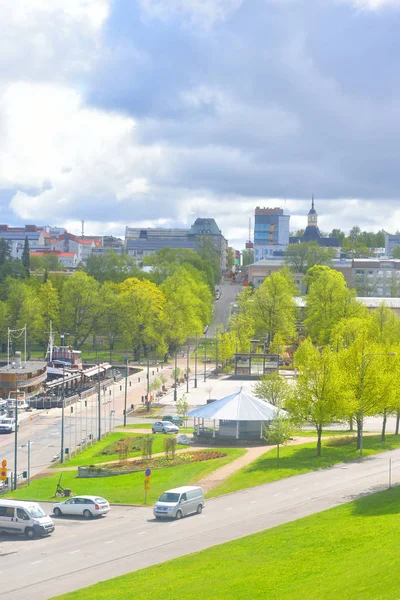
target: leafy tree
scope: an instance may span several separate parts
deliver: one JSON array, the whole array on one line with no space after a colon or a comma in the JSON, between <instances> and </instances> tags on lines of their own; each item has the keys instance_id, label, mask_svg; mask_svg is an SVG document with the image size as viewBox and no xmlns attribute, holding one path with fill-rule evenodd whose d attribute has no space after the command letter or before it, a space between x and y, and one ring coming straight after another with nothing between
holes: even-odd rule
<instances>
[{"instance_id":1,"label":"leafy tree","mask_svg":"<svg viewBox=\"0 0 400 600\"><path fill-rule=\"evenodd\" d=\"M177 441L176 437L169 436L164 438L164 440L163 445L165 454L167 459L169 459L171 453L171 459L173 460L175 456Z\"/></svg>"},{"instance_id":2,"label":"leafy tree","mask_svg":"<svg viewBox=\"0 0 400 600\"><path fill-rule=\"evenodd\" d=\"M85 273L81 271L75 273L64 282L61 303L61 326L64 331L68 331L73 339L73 344L75 349L79 349L85 342L89 336L96 332L96 328L101 314L101 306L99 300L99 284L94 278L90 277Z\"/></svg>"},{"instance_id":3,"label":"leafy tree","mask_svg":"<svg viewBox=\"0 0 400 600\"><path fill-rule=\"evenodd\" d=\"M396 246L393 251L392 253L392 257L396 259L399 259L400 257L400 246Z\"/></svg>"},{"instance_id":4,"label":"leafy tree","mask_svg":"<svg viewBox=\"0 0 400 600\"><path fill-rule=\"evenodd\" d=\"M213 273L214 279L214 283L218 283L220 280L220 263L218 254L214 245L209 236L204 235L197 238L196 243L196 248L201 258L208 263L211 267Z\"/></svg>"},{"instance_id":5,"label":"leafy tree","mask_svg":"<svg viewBox=\"0 0 400 600\"><path fill-rule=\"evenodd\" d=\"M273 418L264 428L264 438L267 443L270 444L276 445L277 449L277 465L279 465L280 453L280 446L286 444L291 438L293 430L293 425L287 413L278 405L277 410Z\"/></svg>"},{"instance_id":6,"label":"leafy tree","mask_svg":"<svg viewBox=\"0 0 400 600\"><path fill-rule=\"evenodd\" d=\"M329 233L329 237L338 239L340 245L342 246L345 238L346 237L344 232L339 229L334 229Z\"/></svg>"},{"instance_id":7,"label":"leafy tree","mask_svg":"<svg viewBox=\"0 0 400 600\"><path fill-rule=\"evenodd\" d=\"M30 267L30 253L28 237L26 235L25 239L23 251L22 256L22 263L25 268L28 275L29 277Z\"/></svg>"},{"instance_id":8,"label":"leafy tree","mask_svg":"<svg viewBox=\"0 0 400 600\"><path fill-rule=\"evenodd\" d=\"M346 238L343 244L342 249L346 254L350 258L369 258L374 256L374 254L359 238L355 239L350 238Z\"/></svg>"},{"instance_id":9,"label":"leafy tree","mask_svg":"<svg viewBox=\"0 0 400 600\"><path fill-rule=\"evenodd\" d=\"M256 397L266 401L274 406L281 407L285 407L285 401L289 394L290 387L286 380L276 372L262 376L258 382L254 386L252 391Z\"/></svg>"},{"instance_id":10,"label":"leafy tree","mask_svg":"<svg viewBox=\"0 0 400 600\"><path fill-rule=\"evenodd\" d=\"M356 240L360 237L361 231L359 226L353 226L351 230L350 231L349 236L352 241L358 241Z\"/></svg>"},{"instance_id":11,"label":"leafy tree","mask_svg":"<svg viewBox=\"0 0 400 600\"><path fill-rule=\"evenodd\" d=\"M333 327L342 319L355 317L364 313L366 309L362 305L357 302L355 291L348 289L343 275L339 272L333 270L327 267L314 267L308 272L307 277L311 284L309 288L309 292L306 298L306 314L305 323L313 341L319 344L325 344L329 341Z\"/></svg>"},{"instance_id":12,"label":"leafy tree","mask_svg":"<svg viewBox=\"0 0 400 600\"><path fill-rule=\"evenodd\" d=\"M159 347L162 342L162 326L166 301L163 291L154 284L145 280L141 281L136 278L130 278L119 284L120 292L118 296L118 311L122 315L121 324L122 338L131 347L136 359L139 360L142 349L146 355L150 347Z\"/></svg>"},{"instance_id":13,"label":"leafy tree","mask_svg":"<svg viewBox=\"0 0 400 600\"><path fill-rule=\"evenodd\" d=\"M58 293L52 282L48 280L40 287L38 295L42 306L43 316L45 327L48 330L51 321L53 325L53 330L58 328L60 324L60 303Z\"/></svg>"},{"instance_id":14,"label":"leafy tree","mask_svg":"<svg viewBox=\"0 0 400 600\"><path fill-rule=\"evenodd\" d=\"M39 298L32 289L28 288L28 292L25 296L21 304L18 319L16 325L18 329L22 329L27 324L27 356L29 361L31 354L31 344L42 341L45 334L45 322L43 314L43 306Z\"/></svg>"},{"instance_id":15,"label":"leafy tree","mask_svg":"<svg viewBox=\"0 0 400 600\"><path fill-rule=\"evenodd\" d=\"M299 244L290 244L285 253L285 261L292 272L306 274L307 270L315 265L330 265L335 257L336 253L335 249L330 247L325 247L319 246L317 242L303 242Z\"/></svg>"},{"instance_id":16,"label":"leafy tree","mask_svg":"<svg viewBox=\"0 0 400 600\"><path fill-rule=\"evenodd\" d=\"M249 248L251 249L246 249L242 250L242 262L243 266L247 266L250 264L254 263L254 249Z\"/></svg>"},{"instance_id":17,"label":"leafy tree","mask_svg":"<svg viewBox=\"0 0 400 600\"><path fill-rule=\"evenodd\" d=\"M118 297L118 288L114 283L106 282L100 287L99 294L99 302L101 306L101 312L97 326L97 332L102 335L107 339L109 348L111 353L118 338L122 335L124 314L120 309L120 305Z\"/></svg>"},{"instance_id":18,"label":"leafy tree","mask_svg":"<svg viewBox=\"0 0 400 600\"><path fill-rule=\"evenodd\" d=\"M127 255L120 255L112 250L108 250L104 255L91 254L87 260L84 268L87 273L101 283L108 282L120 283L128 278L135 277L139 279L145 278L145 274L138 266L134 257Z\"/></svg>"},{"instance_id":19,"label":"leafy tree","mask_svg":"<svg viewBox=\"0 0 400 600\"><path fill-rule=\"evenodd\" d=\"M300 346L295 355L295 365L300 371L292 393L285 404L286 408L296 421L309 423L315 428L318 436L317 447L317 455L321 455L321 441L323 427L328 425L334 420L344 420L350 411L348 397L345 392L343 372L340 367L337 354L328 347L323 348L321 352L313 345L310 339L306 339Z\"/></svg>"},{"instance_id":20,"label":"leafy tree","mask_svg":"<svg viewBox=\"0 0 400 600\"><path fill-rule=\"evenodd\" d=\"M283 270L267 277L254 294L254 298L252 308L256 329L261 335L267 337L270 344L274 339L275 335L280 334L283 338L288 339L294 336L295 332L295 313L296 309L294 300L295 288L289 274Z\"/></svg>"},{"instance_id":21,"label":"leafy tree","mask_svg":"<svg viewBox=\"0 0 400 600\"><path fill-rule=\"evenodd\" d=\"M11 253L10 247L8 243L5 239L0 237L0 266L2 266L6 261L10 259Z\"/></svg>"},{"instance_id":22,"label":"leafy tree","mask_svg":"<svg viewBox=\"0 0 400 600\"><path fill-rule=\"evenodd\" d=\"M184 420L185 424L186 427L187 423L187 412L189 407L189 403L187 401L185 393L184 395L179 398L176 403L176 409L179 416Z\"/></svg>"},{"instance_id":23,"label":"leafy tree","mask_svg":"<svg viewBox=\"0 0 400 600\"><path fill-rule=\"evenodd\" d=\"M228 248L227 255L227 265L228 269L230 269L234 266L235 262L235 257L233 248Z\"/></svg>"}]
</instances>

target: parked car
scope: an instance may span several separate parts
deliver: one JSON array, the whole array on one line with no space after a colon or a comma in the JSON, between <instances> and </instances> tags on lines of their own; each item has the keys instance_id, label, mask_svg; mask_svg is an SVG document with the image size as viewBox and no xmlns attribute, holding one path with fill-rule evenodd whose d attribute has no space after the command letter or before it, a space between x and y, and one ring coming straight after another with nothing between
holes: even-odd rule
<instances>
[{"instance_id":1,"label":"parked car","mask_svg":"<svg viewBox=\"0 0 400 600\"><path fill-rule=\"evenodd\" d=\"M159 421L155 423L154 423L152 427L152 432L153 434L158 433L165 433L163 434L172 433L177 433L179 432L179 428L173 423L169 421Z\"/></svg>"},{"instance_id":2,"label":"parked car","mask_svg":"<svg viewBox=\"0 0 400 600\"><path fill-rule=\"evenodd\" d=\"M107 514L110 510L110 506L107 500L99 496L83 496L77 496L61 502L54 504L53 509L54 516L60 517L64 515L82 516L88 518L96 517Z\"/></svg>"},{"instance_id":3,"label":"parked car","mask_svg":"<svg viewBox=\"0 0 400 600\"><path fill-rule=\"evenodd\" d=\"M165 415L162 420L163 422L167 421L172 423L178 426L182 426L183 424L183 419L177 415Z\"/></svg>"},{"instance_id":4,"label":"parked car","mask_svg":"<svg viewBox=\"0 0 400 600\"><path fill-rule=\"evenodd\" d=\"M171 518L180 519L184 516L194 513L201 513L205 505L203 490L199 487L189 486L182 487L169 490L163 493L158 500L153 509L153 513L156 519L165 518Z\"/></svg>"}]
</instances>

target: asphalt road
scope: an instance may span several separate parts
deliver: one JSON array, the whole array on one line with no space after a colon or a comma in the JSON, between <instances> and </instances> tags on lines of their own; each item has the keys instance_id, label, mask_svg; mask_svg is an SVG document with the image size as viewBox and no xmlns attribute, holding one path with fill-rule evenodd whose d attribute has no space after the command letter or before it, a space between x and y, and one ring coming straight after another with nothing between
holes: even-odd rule
<instances>
[{"instance_id":1,"label":"asphalt road","mask_svg":"<svg viewBox=\"0 0 400 600\"><path fill-rule=\"evenodd\" d=\"M263 530L345 503L388 486L389 459L392 459L392 484L400 484L400 449L366 459L362 462L338 465L328 469L298 476L207 501L204 513L177 521L154 521L151 507L113 507L108 516L98 520L88 522L76 519L56 519L56 530L48 539L32 540L0 536L0 574L2 578L0 597L9 600L42 600L101 581ZM146 599L146 589L139 598Z\"/></svg>"},{"instance_id":2,"label":"asphalt road","mask_svg":"<svg viewBox=\"0 0 400 600\"><path fill-rule=\"evenodd\" d=\"M217 327L227 327L231 313L231 310L236 298L236 294L242 290L242 284L232 284L224 280L218 287L221 291L221 296L219 300L215 300L214 307L215 310L213 323L209 327L207 334L210 337L215 337Z\"/></svg>"}]
</instances>

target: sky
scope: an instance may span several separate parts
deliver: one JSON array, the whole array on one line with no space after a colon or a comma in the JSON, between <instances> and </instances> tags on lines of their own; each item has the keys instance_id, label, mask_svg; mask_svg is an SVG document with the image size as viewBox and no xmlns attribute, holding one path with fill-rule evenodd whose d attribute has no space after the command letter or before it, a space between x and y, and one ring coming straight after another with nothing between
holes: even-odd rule
<instances>
[{"instance_id":1,"label":"sky","mask_svg":"<svg viewBox=\"0 0 400 600\"><path fill-rule=\"evenodd\" d=\"M314 193L320 228L326 232L335 227L348 231L354 224L371 231L400 229L400 170L398 166L400 139L400 35L400 0L67 0L14 0L3 4L1 13L2 49L0 56L0 222L13 225L29 223L65 226L71 233L79 233L84 219L86 234L124 235L125 226L188 227L199 217L214 217L229 243L240 250L249 235L249 220L256 206L282 207L291 215L290 230L304 227L311 197Z\"/></svg>"}]
</instances>

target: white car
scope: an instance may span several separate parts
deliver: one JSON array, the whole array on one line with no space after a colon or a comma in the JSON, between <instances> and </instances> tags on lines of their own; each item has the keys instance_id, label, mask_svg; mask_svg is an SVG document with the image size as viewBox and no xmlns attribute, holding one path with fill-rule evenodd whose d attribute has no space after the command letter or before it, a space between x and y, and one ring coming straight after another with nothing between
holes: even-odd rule
<instances>
[{"instance_id":1,"label":"white car","mask_svg":"<svg viewBox=\"0 0 400 600\"><path fill-rule=\"evenodd\" d=\"M0 433L10 433L15 432L16 424L15 419L13 418L2 418L0 422ZM19 429L19 425L17 425L17 429Z\"/></svg>"},{"instance_id":2,"label":"white car","mask_svg":"<svg viewBox=\"0 0 400 600\"><path fill-rule=\"evenodd\" d=\"M61 502L54 504L53 509L54 516L60 517L64 515L82 516L86 518L91 518L107 514L110 510L110 506L107 500L98 496L83 496L77 496Z\"/></svg>"},{"instance_id":3,"label":"white car","mask_svg":"<svg viewBox=\"0 0 400 600\"><path fill-rule=\"evenodd\" d=\"M152 427L152 432L153 434L158 433L174 433L174 434L179 432L179 430L178 426L177 426L171 422L167 421L161 421L154 423Z\"/></svg>"}]
</instances>

